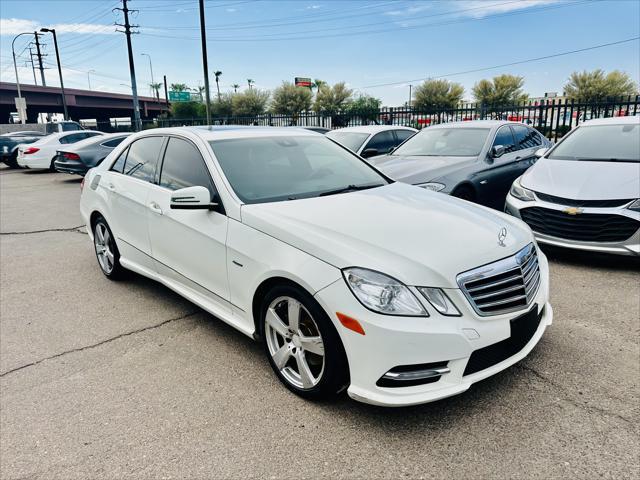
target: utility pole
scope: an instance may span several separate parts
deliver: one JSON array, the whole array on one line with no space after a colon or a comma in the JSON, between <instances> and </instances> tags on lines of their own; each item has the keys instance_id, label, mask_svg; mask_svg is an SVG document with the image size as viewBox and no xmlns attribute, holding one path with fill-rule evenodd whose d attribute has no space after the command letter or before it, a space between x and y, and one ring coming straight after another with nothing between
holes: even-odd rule
<instances>
[{"instance_id":1,"label":"utility pole","mask_svg":"<svg viewBox=\"0 0 640 480\"><path fill-rule=\"evenodd\" d=\"M169 101L167 84L167 80L166 75L163 76L164 86L165 100L167 108L168 110L169 106Z\"/></svg>"},{"instance_id":2,"label":"utility pole","mask_svg":"<svg viewBox=\"0 0 640 480\"><path fill-rule=\"evenodd\" d=\"M204 4L204 0L199 0L200 25L201 31L202 55L205 88L206 106L207 125L211 125L210 98L207 55L206 34L205 23Z\"/></svg>"},{"instance_id":3,"label":"utility pole","mask_svg":"<svg viewBox=\"0 0 640 480\"><path fill-rule=\"evenodd\" d=\"M151 56L149 54L145 53L141 53L142 56L147 56L149 60L150 71L151 75L151 85L152 83L151 90L151 96L155 96L157 101L158 99L159 101L159 95L156 89L155 88L155 82L153 72Z\"/></svg>"},{"instance_id":4,"label":"utility pole","mask_svg":"<svg viewBox=\"0 0 640 480\"><path fill-rule=\"evenodd\" d=\"M408 107L411 108L412 106L412 86L410 83L409 88L409 100Z\"/></svg>"},{"instance_id":5,"label":"utility pole","mask_svg":"<svg viewBox=\"0 0 640 480\"><path fill-rule=\"evenodd\" d=\"M36 47L38 60L41 77L42 85L46 86L43 63L42 62L42 58L43 56L40 49L39 36L43 35L42 34L37 32L34 32L35 39L35 43Z\"/></svg>"},{"instance_id":6,"label":"utility pole","mask_svg":"<svg viewBox=\"0 0 640 480\"><path fill-rule=\"evenodd\" d=\"M127 4L127 0L122 0L123 7L115 9L123 12L124 20L124 24L115 24L124 28L124 30L117 30L126 35L128 54L133 102L134 120L135 130L138 131L142 128L138 98L133 53L131 40L132 28L137 28L139 25L131 25L129 22L129 14L132 10L128 9Z\"/></svg>"},{"instance_id":7,"label":"utility pole","mask_svg":"<svg viewBox=\"0 0 640 480\"><path fill-rule=\"evenodd\" d=\"M57 42L57 38L55 29L41 28L40 31L52 33L53 36L57 62L59 77L61 89L62 100L64 113L64 119L69 120L67 105L62 72L60 59L59 50Z\"/></svg>"},{"instance_id":8,"label":"utility pole","mask_svg":"<svg viewBox=\"0 0 640 480\"><path fill-rule=\"evenodd\" d=\"M34 85L38 86L37 85L37 80L35 72L35 66L33 60L33 55L32 47L30 46L28 47L29 51L29 57L32 68L33 75L34 79Z\"/></svg>"}]
</instances>

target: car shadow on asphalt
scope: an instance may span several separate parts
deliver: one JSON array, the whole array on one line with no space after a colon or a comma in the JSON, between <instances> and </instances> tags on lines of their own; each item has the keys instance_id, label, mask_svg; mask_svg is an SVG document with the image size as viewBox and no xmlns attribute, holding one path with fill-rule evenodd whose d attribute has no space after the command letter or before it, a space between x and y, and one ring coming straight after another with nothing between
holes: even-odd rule
<instances>
[{"instance_id":1,"label":"car shadow on asphalt","mask_svg":"<svg viewBox=\"0 0 640 480\"><path fill-rule=\"evenodd\" d=\"M640 271L640 257L623 255L618 255L595 252L587 252L546 245L539 245L549 260L566 264L578 267L582 266L604 270L633 271Z\"/></svg>"}]
</instances>

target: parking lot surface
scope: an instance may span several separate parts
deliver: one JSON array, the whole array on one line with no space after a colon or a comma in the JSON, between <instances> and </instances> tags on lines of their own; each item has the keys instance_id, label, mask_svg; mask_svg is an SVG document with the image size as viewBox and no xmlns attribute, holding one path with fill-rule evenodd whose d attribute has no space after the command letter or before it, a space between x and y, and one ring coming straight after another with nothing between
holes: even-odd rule
<instances>
[{"instance_id":1,"label":"parking lot surface","mask_svg":"<svg viewBox=\"0 0 640 480\"><path fill-rule=\"evenodd\" d=\"M551 300L555 314L554 323L528 358L504 372L473 386L467 393L428 405L399 409L383 409L357 403L344 396L334 403L309 403L288 392L274 376L258 344L160 285L136 275L123 282L110 282L101 274L78 212L79 178L66 175L2 169L0 184L0 478L460 478L639 478L640 414L639 388L640 270L637 260L548 251L551 269Z\"/></svg>"}]
</instances>

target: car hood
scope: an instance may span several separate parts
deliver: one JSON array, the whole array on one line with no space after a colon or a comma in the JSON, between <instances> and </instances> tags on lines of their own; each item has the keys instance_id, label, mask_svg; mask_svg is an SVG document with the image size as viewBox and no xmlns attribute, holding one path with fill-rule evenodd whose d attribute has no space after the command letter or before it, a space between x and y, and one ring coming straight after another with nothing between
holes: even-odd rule
<instances>
[{"instance_id":1,"label":"car hood","mask_svg":"<svg viewBox=\"0 0 640 480\"><path fill-rule=\"evenodd\" d=\"M476 161L478 157L469 157L425 156L384 155L370 158L369 162L388 176L394 179L405 183L416 184L432 181L448 174Z\"/></svg>"},{"instance_id":2,"label":"car hood","mask_svg":"<svg viewBox=\"0 0 640 480\"><path fill-rule=\"evenodd\" d=\"M523 175L521 182L523 186L535 191L559 197L578 200L628 199L635 198L640 198L640 163L630 162L608 162L557 160L542 158Z\"/></svg>"},{"instance_id":3,"label":"car hood","mask_svg":"<svg viewBox=\"0 0 640 480\"><path fill-rule=\"evenodd\" d=\"M339 268L358 266L382 272L410 285L457 288L455 276L459 273L513 254L532 241L532 234L525 224L511 216L449 196L401 183L394 183L383 187L323 197L242 206L241 214L242 222ZM504 247L498 245L498 234L504 226L508 231Z\"/></svg>"}]
</instances>

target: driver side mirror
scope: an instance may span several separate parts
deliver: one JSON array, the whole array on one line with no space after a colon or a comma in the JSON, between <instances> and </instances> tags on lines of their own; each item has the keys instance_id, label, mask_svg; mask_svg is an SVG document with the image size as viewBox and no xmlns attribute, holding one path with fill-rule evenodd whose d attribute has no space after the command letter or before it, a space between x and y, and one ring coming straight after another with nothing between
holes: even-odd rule
<instances>
[{"instance_id":1,"label":"driver side mirror","mask_svg":"<svg viewBox=\"0 0 640 480\"><path fill-rule=\"evenodd\" d=\"M175 190L171 195L170 208L178 210L215 210L218 205L219 204L211 202L211 194L207 188L202 186L193 186Z\"/></svg>"},{"instance_id":2,"label":"driver side mirror","mask_svg":"<svg viewBox=\"0 0 640 480\"><path fill-rule=\"evenodd\" d=\"M544 147L537 150L536 150L534 155L538 158L540 158L544 156L549 150L549 148Z\"/></svg>"},{"instance_id":3,"label":"driver side mirror","mask_svg":"<svg viewBox=\"0 0 640 480\"><path fill-rule=\"evenodd\" d=\"M501 145L496 145L491 148L490 155L493 159L503 156L506 151L506 150L505 146Z\"/></svg>"},{"instance_id":4,"label":"driver side mirror","mask_svg":"<svg viewBox=\"0 0 640 480\"><path fill-rule=\"evenodd\" d=\"M373 148L366 148L361 154L361 155L363 158L367 158L378 155L379 153L379 151L377 149Z\"/></svg>"}]
</instances>

